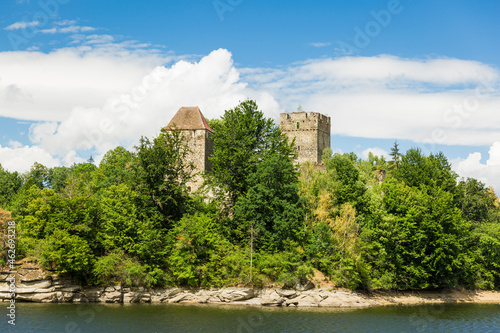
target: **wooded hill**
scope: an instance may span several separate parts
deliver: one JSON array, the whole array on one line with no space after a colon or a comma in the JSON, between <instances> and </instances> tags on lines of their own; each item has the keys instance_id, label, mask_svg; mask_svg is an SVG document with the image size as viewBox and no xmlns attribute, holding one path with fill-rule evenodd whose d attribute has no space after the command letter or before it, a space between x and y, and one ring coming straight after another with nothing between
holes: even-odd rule
<instances>
[{"instance_id":1,"label":"wooded hill","mask_svg":"<svg viewBox=\"0 0 500 333\"><path fill-rule=\"evenodd\" d=\"M36 162L26 174L11 173L0 167L0 215L4 232L9 210L17 224L17 259L29 257L61 274L68 274L87 285L104 285L110 283L147 287L180 285L198 287L278 284L286 288L310 278L313 268L320 270L338 286L356 289L425 289L455 287L495 289L500 286L500 214L498 200L492 189L474 179L459 179L442 153L426 156L417 148L401 154L396 143L392 149L390 162L372 155L365 161L352 154L332 154L331 150L324 151L325 172L317 171L313 164L302 165L299 170L293 163L295 149L272 120L266 119L253 101L246 101L225 113L221 119L209 121L214 133L213 171L206 175L204 191L190 195L186 185L192 168L184 162L187 151L180 132L165 132L152 139L142 138L133 151L118 147L108 152L97 167L90 161L67 167L48 168Z\"/></svg>"}]
</instances>

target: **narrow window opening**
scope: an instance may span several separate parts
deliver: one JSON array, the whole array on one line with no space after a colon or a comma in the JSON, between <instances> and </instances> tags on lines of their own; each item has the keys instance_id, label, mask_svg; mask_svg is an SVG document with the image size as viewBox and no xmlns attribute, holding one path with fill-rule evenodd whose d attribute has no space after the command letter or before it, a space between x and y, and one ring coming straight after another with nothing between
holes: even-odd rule
<instances>
[{"instance_id":1,"label":"narrow window opening","mask_svg":"<svg viewBox=\"0 0 500 333\"><path fill-rule=\"evenodd\" d=\"M300 127L300 122L297 122L296 125L297 129L301 128Z\"/></svg>"}]
</instances>

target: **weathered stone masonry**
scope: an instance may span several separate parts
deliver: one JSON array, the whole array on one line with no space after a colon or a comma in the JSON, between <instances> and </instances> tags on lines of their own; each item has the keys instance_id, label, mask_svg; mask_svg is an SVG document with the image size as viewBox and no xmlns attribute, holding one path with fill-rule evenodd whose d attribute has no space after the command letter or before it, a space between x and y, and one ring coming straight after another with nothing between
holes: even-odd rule
<instances>
[{"instance_id":1,"label":"weathered stone masonry","mask_svg":"<svg viewBox=\"0 0 500 333\"><path fill-rule=\"evenodd\" d=\"M170 122L165 128L165 130L181 130L183 134L186 143L191 153L187 156L187 162L193 162L195 169L195 174L191 182L187 184L191 191L196 191L203 183L202 173L211 170L212 166L209 158L213 153L213 142L211 139L213 132L206 121L199 107L181 107L174 116Z\"/></svg>"},{"instance_id":2,"label":"weathered stone masonry","mask_svg":"<svg viewBox=\"0 0 500 333\"><path fill-rule=\"evenodd\" d=\"M328 116L315 112L295 112L293 113L284 113L280 114L280 127L283 133L287 135L290 140L295 139L295 145L298 150L298 155L297 162L300 164L309 161L320 164L324 148L330 148L330 138L331 120Z\"/></svg>"}]
</instances>

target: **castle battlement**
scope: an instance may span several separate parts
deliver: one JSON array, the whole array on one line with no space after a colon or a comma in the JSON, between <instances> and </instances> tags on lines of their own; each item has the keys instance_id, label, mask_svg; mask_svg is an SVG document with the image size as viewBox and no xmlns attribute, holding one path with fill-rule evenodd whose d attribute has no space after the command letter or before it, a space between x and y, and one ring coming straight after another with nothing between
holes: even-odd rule
<instances>
[{"instance_id":1,"label":"castle battlement","mask_svg":"<svg viewBox=\"0 0 500 333\"><path fill-rule=\"evenodd\" d=\"M291 140L295 139L295 145L298 151L298 156L297 161L299 164L308 161L317 163L321 162L322 155L325 148L330 148L331 118L317 112L305 112L284 113L280 113L280 127L282 132Z\"/></svg>"}]
</instances>

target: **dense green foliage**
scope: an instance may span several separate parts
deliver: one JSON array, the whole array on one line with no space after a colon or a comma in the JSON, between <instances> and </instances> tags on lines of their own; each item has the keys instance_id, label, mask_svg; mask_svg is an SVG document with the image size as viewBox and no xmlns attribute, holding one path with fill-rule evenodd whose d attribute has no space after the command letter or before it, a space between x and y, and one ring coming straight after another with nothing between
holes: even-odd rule
<instances>
[{"instance_id":1,"label":"dense green foliage","mask_svg":"<svg viewBox=\"0 0 500 333\"><path fill-rule=\"evenodd\" d=\"M179 285L198 287L277 284L288 288L312 278L314 269L320 271L340 287L372 289L420 289L458 287L492 289L500 287L500 213L498 201L492 189L474 179L459 179L442 153L426 156L417 148L401 154L397 143L391 148L391 161L371 155L364 161L353 154L332 154L330 150L325 150L323 170L312 164L294 165L295 149L272 120L266 119L253 101L244 101L218 119L209 121L214 133L213 171L205 175L205 187L197 193L189 193L187 184L193 175L193 166L185 162L189 151L179 131L164 132L154 139L142 138L133 152L120 147L106 153L98 167L90 161L67 167L48 168L36 162L26 174L11 173L0 167L0 225L2 231L11 211L18 227L18 256L32 258L48 269L71 276L88 284L122 283L126 285L160 286ZM5 249L4 236L0 245Z\"/></svg>"}]
</instances>

